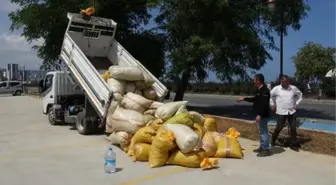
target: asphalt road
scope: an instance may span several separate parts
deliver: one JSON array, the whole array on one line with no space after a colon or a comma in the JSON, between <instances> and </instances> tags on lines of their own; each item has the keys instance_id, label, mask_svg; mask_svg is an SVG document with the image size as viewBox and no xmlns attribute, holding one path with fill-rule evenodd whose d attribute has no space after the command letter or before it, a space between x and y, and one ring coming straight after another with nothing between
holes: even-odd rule
<instances>
[{"instance_id":1,"label":"asphalt road","mask_svg":"<svg viewBox=\"0 0 336 185\"><path fill-rule=\"evenodd\" d=\"M191 109L203 113L216 115L221 116L228 116L236 118L253 119L253 116L251 115L252 107L250 103L246 102L237 103L235 97L223 96L216 95L190 94L186 94L183 99L189 101L189 109ZM300 105L297 112L299 117L327 120L335 122L335 102L319 102L315 101L303 100ZM175 97L173 93L171 95L171 99Z\"/></svg>"},{"instance_id":2,"label":"asphalt road","mask_svg":"<svg viewBox=\"0 0 336 185\"><path fill-rule=\"evenodd\" d=\"M192 94L185 94L184 99L185 100L189 101L189 109L201 112L201 113L210 114L221 116L228 116L236 118L249 119L253 119L251 114L252 108L251 104L246 102L236 103L236 97L220 95ZM331 101L327 102L314 100L312 101L304 99L298 108L298 117L327 120L335 122L335 101ZM37 88L30 87L30 91L37 92ZM171 93L170 99L174 99L175 93Z\"/></svg>"}]
</instances>

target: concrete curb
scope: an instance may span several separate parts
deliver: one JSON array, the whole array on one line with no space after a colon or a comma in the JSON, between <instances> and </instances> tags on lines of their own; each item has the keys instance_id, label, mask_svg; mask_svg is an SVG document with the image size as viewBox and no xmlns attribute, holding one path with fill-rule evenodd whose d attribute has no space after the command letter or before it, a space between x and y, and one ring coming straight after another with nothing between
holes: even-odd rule
<instances>
[{"instance_id":1,"label":"concrete curb","mask_svg":"<svg viewBox=\"0 0 336 185\"><path fill-rule=\"evenodd\" d=\"M226 99L237 99L244 96L244 95L239 96L237 95L230 95L212 94L208 94L190 93L186 93L185 96L194 97L207 98L207 97L211 98ZM305 103L321 103L336 104L336 100L321 100L313 99L307 98L309 99L303 99L302 102ZM171 93L172 96L176 94L175 93Z\"/></svg>"},{"instance_id":2,"label":"concrete curb","mask_svg":"<svg viewBox=\"0 0 336 185\"><path fill-rule=\"evenodd\" d=\"M235 121L240 121L244 122L248 124L254 124L255 122L253 121L242 119L233 118L229 117L218 116L206 114L203 115L208 116L209 116L220 119L225 119ZM299 127L298 130L304 130L318 132L323 133L332 134L336 135L336 133L334 132L322 131L324 130L311 129ZM275 124L270 124L269 122L269 126L275 126Z\"/></svg>"}]
</instances>

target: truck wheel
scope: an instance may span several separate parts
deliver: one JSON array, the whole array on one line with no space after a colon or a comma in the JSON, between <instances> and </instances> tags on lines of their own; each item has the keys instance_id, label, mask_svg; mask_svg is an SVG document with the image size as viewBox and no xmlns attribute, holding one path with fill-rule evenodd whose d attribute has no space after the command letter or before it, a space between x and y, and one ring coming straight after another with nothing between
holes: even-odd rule
<instances>
[{"instance_id":1,"label":"truck wheel","mask_svg":"<svg viewBox=\"0 0 336 185\"><path fill-rule=\"evenodd\" d=\"M88 135L93 132L92 123L90 121L90 119L86 119L84 116L84 113L79 113L77 116L76 123L76 127L79 134L84 135Z\"/></svg>"},{"instance_id":2,"label":"truck wheel","mask_svg":"<svg viewBox=\"0 0 336 185\"><path fill-rule=\"evenodd\" d=\"M104 134L105 132L105 127L98 127L97 125L96 129L96 133L99 134Z\"/></svg>"},{"instance_id":3,"label":"truck wheel","mask_svg":"<svg viewBox=\"0 0 336 185\"><path fill-rule=\"evenodd\" d=\"M51 106L48 110L48 120L51 125L56 125L57 124L55 114Z\"/></svg>"}]
</instances>

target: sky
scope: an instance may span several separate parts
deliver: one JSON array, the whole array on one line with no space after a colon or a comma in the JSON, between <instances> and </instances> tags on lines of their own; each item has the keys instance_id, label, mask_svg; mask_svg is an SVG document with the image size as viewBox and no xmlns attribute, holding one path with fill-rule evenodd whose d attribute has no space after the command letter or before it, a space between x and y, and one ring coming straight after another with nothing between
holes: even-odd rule
<instances>
[{"instance_id":1,"label":"sky","mask_svg":"<svg viewBox=\"0 0 336 185\"><path fill-rule=\"evenodd\" d=\"M41 44L43 40L36 41L31 45L22 37L20 32L10 33L9 29L11 22L8 17L8 14L16 9L18 7L14 4L10 4L10 0L0 0L0 68L6 68L8 63L16 63L20 66L24 66L28 69L39 69L39 67L42 62L36 55L36 52L31 49L32 45Z\"/></svg>"},{"instance_id":2,"label":"sky","mask_svg":"<svg viewBox=\"0 0 336 185\"><path fill-rule=\"evenodd\" d=\"M293 63L291 57L295 55L299 48L302 47L305 41L311 41L319 43L325 46L335 46L335 5L335 0L309 0L308 3L311 7L311 11L308 13L308 17L301 21L302 26L300 30L296 32L290 29L287 36L284 37L284 73L293 76L295 72L295 68ZM42 61L36 56L36 52L31 49L31 45L41 45L44 41L41 39L30 44L25 41L20 32L10 32L9 29L11 22L8 17L8 13L15 10L18 7L14 4L10 4L10 0L0 0L0 58L1 56L0 64L0 68L5 68L8 63L16 63L21 66L25 66L26 69L38 69ZM267 63L260 71L265 77L267 81L275 80L279 73L279 52L273 51L269 51L273 57L273 61L267 61ZM214 73L209 73L209 81L217 81ZM279 36L275 35L276 44L279 46L280 40ZM151 27L155 25L147 25Z\"/></svg>"}]
</instances>

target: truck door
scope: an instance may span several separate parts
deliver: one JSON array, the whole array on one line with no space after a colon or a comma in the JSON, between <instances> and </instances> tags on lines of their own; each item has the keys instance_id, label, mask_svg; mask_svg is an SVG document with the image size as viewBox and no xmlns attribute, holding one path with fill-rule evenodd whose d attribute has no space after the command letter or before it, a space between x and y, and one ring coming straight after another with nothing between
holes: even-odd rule
<instances>
[{"instance_id":1,"label":"truck door","mask_svg":"<svg viewBox=\"0 0 336 185\"><path fill-rule=\"evenodd\" d=\"M50 105L54 104L54 89L52 88L53 86L54 74L47 74L45 77L43 84L43 88L42 92L43 96L42 103L43 101L43 113L46 114L48 113L48 105Z\"/></svg>"}]
</instances>

